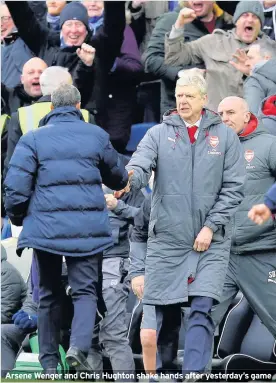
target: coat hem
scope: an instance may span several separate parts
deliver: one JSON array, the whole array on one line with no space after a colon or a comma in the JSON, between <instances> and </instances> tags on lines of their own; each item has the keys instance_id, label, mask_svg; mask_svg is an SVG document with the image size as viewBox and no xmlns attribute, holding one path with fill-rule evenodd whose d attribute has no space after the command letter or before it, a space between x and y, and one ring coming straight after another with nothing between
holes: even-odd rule
<instances>
[{"instance_id":1,"label":"coat hem","mask_svg":"<svg viewBox=\"0 0 276 383\"><path fill-rule=\"evenodd\" d=\"M25 248L30 248L36 250L44 251L50 253L62 256L81 257L86 257L95 255L99 253L101 253L112 246L112 241L111 244L106 245L99 248L95 250L85 253L77 253L71 252L71 253L53 250L54 249L46 248L41 246L33 245L35 246L29 245L21 246L17 248L16 252L19 257L21 257L22 253Z\"/></svg>"}]
</instances>

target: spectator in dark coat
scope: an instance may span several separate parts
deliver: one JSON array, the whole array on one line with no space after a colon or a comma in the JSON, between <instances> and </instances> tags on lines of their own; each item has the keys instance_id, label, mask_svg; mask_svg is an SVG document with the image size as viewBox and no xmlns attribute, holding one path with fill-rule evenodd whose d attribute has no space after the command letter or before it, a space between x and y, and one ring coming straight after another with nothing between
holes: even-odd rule
<instances>
[{"instance_id":1,"label":"spectator in dark coat","mask_svg":"<svg viewBox=\"0 0 276 383\"><path fill-rule=\"evenodd\" d=\"M247 56L246 64L250 67L250 74L244 83L244 96L249 106L250 111L255 114L259 111L262 101L267 97L276 94L276 46L265 44L263 42L259 42L250 46Z\"/></svg>"},{"instance_id":2,"label":"spectator in dark coat","mask_svg":"<svg viewBox=\"0 0 276 383\"><path fill-rule=\"evenodd\" d=\"M41 92L39 80L42 73L47 67L47 64L39 58L35 57L27 61L24 65L22 70L21 83L12 89L7 88L6 90L9 94L8 99L8 105L10 113L11 114L17 111L19 107L27 106L38 100L41 96Z\"/></svg>"},{"instance_id":3,"label":"spectator in dark coat","mask_svg":"<svg viewBox=\"0 0 276 383\"><path fill-rule=\"evenodd\" d=\"M175 108L175 98L174 93L176 80L178 79L178 71L191 68L195 65L184 65L172 66L164 63L165 50L164 45L165 34L170 31L177 19L181 9L179 6L175 11L166 13L159 18L154 29L145 52L145 67L146 71L151 73L161 80L161 104L160 108L161 116L169 109ZM231 29L233 27L230 16L226 14L212 1L198 2L188 1L188 6L196 11L197 18L191 23L185 26L185 35L183 35L183 41L188 42L196 40L203 36L213 32L213 30L219 28L225 30ZM199 68L205 68L202 64Z\"/></svg>"},{"instance_id":4,"label":"spectator in dark coat","mask_svg":"<svg viewBox=\"0 0 276 383\"><path fill-rule=\"evenodd\" d=\"M108 96L105 106L105 113L99 118L96 117L97 123L107 131L110 135L111 142L115 149L122 153L125 149L130 137L130 129L133 122L133 117L136 105L136 86L140 81L143 70L141 59L137 43L132 29L127 25L124 32L124 40L120 51L108 76L107 88L106 88ZM95 34L102 25L104 21L104 1L88 1L82 2L87 9L89 18L89 27Z\"/></svg>"},{"instance_id":5,"label":"spectator in dark coat","mask_svg":"<svg viewBox=\"0 0 276 383\"><path fill-rule=\"evenodd\" d=\"M8 174L5 180L6 197L5 202L7 213L14 225L23 225L23 229L19 237L17 251L19 256L26 246L34 249L39 269L40 283L38 318L40 361L46 373L55 373L59 360L58 352L61 308L60 301L60 284L62 256L65 256L74 307L74 315L69 349L67 353L67 361L70 366L81 366L89 369L86 359L91 343L96 313L99 270L103 251L113 245L104 196L101 185L103 181L111 189L120 190L127 185L128 175L116 152L110 143L108 134L98 127L84 122L79 111L81 98L77 89L71 85L65 84L52 93L52 111L44 119L45 127L30 132L21 137L10 162Z\"/></svg>"},{"instance_id":6,"label":"spectator in dark coat","mask_svg":"<svg viewBox=\"0 0 276 383\"><path fill-rule=\"evenodd\" d=\"M276 34L276 1L274 0L265 0L263 3L264 14L265 18L263 29L263 32L267 34L271 39L275 40Z\"/></svg>"},{"instance_id":7,"label":"spectator in dark coat","mask_svg":"<svg viewBox=\"0 0 276 383\"><path fill-rule=\"evenodd\" d=\"M22 73L22 69L25 63L34 56L34 55L25 43L21 38L14 24L13 20L11 16L8 7L4 4L0 4L1 16L1 81L5 86L9 88L13 88L20 83L20 77Z\"/></svg>"},{"instance_id":8,"label":"spectator in dark coat","mask_svg":"<svg viewBox=\"0 0 276 383\"><path fill-rule=\"evenodd\" d=\"M88 24L88 16L85 8L80 2L71 2L64 7L60 15L60 21L61 33L51 30L38 21L34 13L29 6L27 2L18 2L8 1L7 4L17 27L23 40L34 53L36 55L44 60L50 66L58 65L68 68L76 85L81 93L82 97L82 107L87 108L88 101L92 101L91 110L96 114L100 114L105 112L105 104L108 98L108 94L106 90L107 76L114 63L115 59L119 54L123 39L123 33L125 26L125 9L124 2L105 2L105 9L104 24L96 33L92 35ZM82 67L79 73L81 77L77 83L76 78L76 71L79 63L78 50L83 43L87 43L95 48L96 54L94 65L89 69ZM94 89L93 95L91 97L92 89Z\"/></svg>"},{"instance_id":9,"label":"spectator in dark coat","mask_svg":"<svg viewBox=\"0 0 276 383\"><path fill-rule=\"evenodd\" d=\"M21 306L26 297L26 293L27 289L26 285L22 277L17 269L11 264L7 260L7 256L6 251L3 245L1 245L1 323L12 323L12 317L18 310Z\"/></svg>"}]
</instances>

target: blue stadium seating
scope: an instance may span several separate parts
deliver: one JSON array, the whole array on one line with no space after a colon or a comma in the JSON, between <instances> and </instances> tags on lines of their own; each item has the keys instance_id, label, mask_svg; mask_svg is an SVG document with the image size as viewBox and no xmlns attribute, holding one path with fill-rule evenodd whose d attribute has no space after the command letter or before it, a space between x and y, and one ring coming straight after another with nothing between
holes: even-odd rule
<instances>
[{"instance_id":1,"label":"blue stadium seating","mask_svg":"<svg viewBox=\"0 0 276 383\"><path fill-rule=\"evenodd\" d=\"M131 130L130 140L129 141L126 148L126 152L131 153L135 152L136 149L139 143L149 129L158 123L152 122L149 123L141 123L132 125Z\"/></svg>"}]
</instances>

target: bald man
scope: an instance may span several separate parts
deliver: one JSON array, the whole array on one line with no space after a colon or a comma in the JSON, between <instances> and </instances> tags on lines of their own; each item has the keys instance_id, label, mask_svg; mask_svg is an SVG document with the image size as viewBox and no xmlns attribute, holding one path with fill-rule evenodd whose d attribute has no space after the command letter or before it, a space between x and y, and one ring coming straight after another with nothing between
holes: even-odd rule
<instances>
[{"instance_id":1,"label":"bald man","mask_svg":"<svg viewBox=\"0 0 276 383\"><path fill-rule=\"evenodd\" d=\"M8 89L9 95L8 106L11 114L17 111L19 107L27 106L38 100L41 96L41 92L39 80L40 76L47 67L47 65L44 61L37 57L33 57L24 64L22 71L21 80L21 84L18 84L14 89Z\"/></svg>"},{"instance_id":2,"label":"bald man","mask_svg":"<svg viewBox=\"0 0 276 383\"><path fill-rule=\"evenodd\" d=\"M270 216L265 225L259 226L255 225L248 217L248 212L253 205L262 203L266 192L275 182L276 174L276 137L267 133L261 123L249 110L247 103L240 97L226 97L219 105L218 110L223 122L236 132L240 139L244 153L244 164L247 174L245 186L245 197L234 217L233 225L231 251L228 271L220 304L214 307L212 314L215 323L219 324L238 291L241 290L250 305L271 333L276 339L276 280L275 276L276 270L276 236L275 223Z\"/></svg>"}]
</instances>

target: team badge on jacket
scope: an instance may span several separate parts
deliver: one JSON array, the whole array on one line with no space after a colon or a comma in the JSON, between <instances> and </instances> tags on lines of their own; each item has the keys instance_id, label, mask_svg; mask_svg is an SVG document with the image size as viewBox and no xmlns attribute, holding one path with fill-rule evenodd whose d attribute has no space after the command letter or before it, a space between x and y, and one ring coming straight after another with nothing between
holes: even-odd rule
<instances>
[{"instance_id":1,"label":"team badge on jacket","mask_svg":"<svg viewBox=\"0 0 276 383\"><path fill-rule=\"evenodd\" d=\"M209 142L211 146L211 147L215 149L218 145L219 144L219 140L218 136L210 136L209 138Z\"/></svg>"},{"instance_id":2,"label":"team badge on jacket","mask_svg":"<svg viewBox=\"0 0 276 383\"><path fill-rule=\"evenodd\" d=\"M246 161L249 163L253 160L254 156L254 151L252 150L246 150L244 156Z\"/></svg>"},{"instance_id":3,"label":"team badge on jacket","mask_svg":"<svg viewBox=\"0 0 276 383\"><path fill-rule=\"evenodd\" d=\"M208 154L215 155L221 155L222 153L216 150L216 149L219 144L219 140L218 136L209 136L209 144L212 148L212 150L210 150L209 149Z\"/></svg>"},{"instance_id":4,"label":"team badge on jacket","mask_svg":"<svg viewBox=\"0 0 276 383\"><path fill-rule=\"evenodd\" d=\"M255 155L253 150L246 150L244 154L244 157L247 162L246 167L247 170L254 169L255 169L255 166L251 164L251 162L253 159Z\"/></svg>"}]
</instances>

